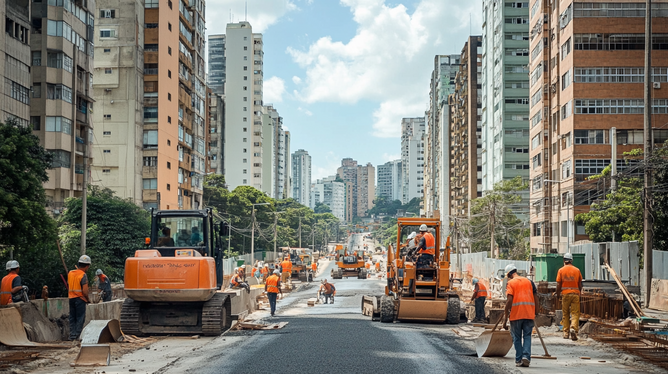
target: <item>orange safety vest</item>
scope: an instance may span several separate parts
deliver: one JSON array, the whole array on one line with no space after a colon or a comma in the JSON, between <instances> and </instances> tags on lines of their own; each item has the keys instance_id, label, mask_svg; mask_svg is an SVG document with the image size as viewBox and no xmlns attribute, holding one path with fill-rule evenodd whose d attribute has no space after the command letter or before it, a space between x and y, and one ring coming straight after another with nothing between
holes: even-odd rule
<instances>
[{"instance_id":1,"label":"orange safety vest","mask_svg":"<svg viewBox=\"0 0 668 374\"><path fill-rule=\"evenodd\" d=\"M18 274L10 272L7 276L3 277L0 288L0 305L7 305L12 302L12 285L13 281L18 275Z\"/></svg>"},{"instance_id":2,"label":"orange safety vest","mask_svg":"<svg viewBox=\"0 0 668 374\"><path fill-rule=\"evenodd\" d=\"M433 235L428 232L424 234L426 249L420 249L419 253L429 254L431 255L435 255L435 239Z\"/></svg>"},{"instance_id":3,"label":"orange safety vest","mask_svg":"<svg viewBox=\"0 0 668 374\"><path fill-rule=\"evenodd\" d=\"M282 262L281 265L283 272L291 272L292 268L292 262L287 260L286 260Z\"/></svg>"},{"instance_id":4,"label":"orange safety vest","mask_svg":"<svg viewBox=\"0 0 668 374\"><path fill-rule=\"evenodd\" d=\"M311 266L313 271L316 271L317 269L317 265L316 263L312 263L312 264Z\"/></svg>"},{"instance_id":5,"label":"orange safety vest","mask_svg":"<svg viewBox=\"0 0 668 374\"><path fill-rule=\"evenodd\" d=\"M75 298L82 298L85 302L85 297L82 288L81 282L83 277L86 273L83 270L77 269L68 272L68 296L70 299Z\"/></svg>"},{"instance_id":6,"label":"orange safety vest","mask_svg":"<svg viewBox=\"0 0 668 374\"><path fill-rule=\"evenodd\" d=\"M487 292L487 288L481 283L477 283L478 289L477 293L475 298L483 297L487 297L488 296Z\"/></svg>"},{"instance_id":7,"label":"orange safety vest","mask_svg":"<svg viewBox=\"0 0 668 374\"><path fill-rule=\"evenodd\" d=\"M519 276L517 276L507 282L507 295L512 295L513 299L512 308L510 314L509 320L512 321L523 319L535 319L535 302L533 294L533 289L531 281L529 279Z\"/></svg>"},{"instance_id":8,"label":"orange safety vest","mask_svg":"<svg viewBox=\"0 0 668 374\"><path fill-rule=\"evenodd\" d=\"M561 294L580 294L579 284L582 279L581 273L579 269L571 264L568 264L561 268L558 272L556 280L558 283L561 282Z\"/></svg>"},{"instance_id":9,"label":"orange safety vest","mask_svg":"<svg viewBox=\"0 0 668 374\"><path fill-rule=\"evenodd\" d=\"M280 291L278 285L280 279L277 275L273 274L267 278L266 283L267 288L267 292L272 293L277 293Z\"/></svg>"}]
</instances>

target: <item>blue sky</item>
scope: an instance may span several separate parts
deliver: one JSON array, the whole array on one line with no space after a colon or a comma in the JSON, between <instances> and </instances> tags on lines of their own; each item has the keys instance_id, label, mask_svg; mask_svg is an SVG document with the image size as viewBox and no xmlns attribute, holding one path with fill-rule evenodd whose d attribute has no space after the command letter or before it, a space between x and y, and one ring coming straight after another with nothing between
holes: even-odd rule
<instances>
[{"instance_id":1,"label":"blue sky","mask_svg":"<svg viewBox=\"0 0 668 374\"><path fill-rule=\"evenodd\" d=\"M435 54L459 54L471 29L474 34L481 34L482 0L405 0L401 1L369 0L248 0L248 19L254 31L264 33L264 102L274 104L292 135L291 150L306 149L312 157L312 179L335 174L342 158L351 157L362 163L371 162L374 166L400 157L400 122L402 117L423 116L428 105L429 81ZM235 23L244 19L244 0L208 0L207 5L207 34L224 33L231 14Z\"/></svg>"}]
</instances>

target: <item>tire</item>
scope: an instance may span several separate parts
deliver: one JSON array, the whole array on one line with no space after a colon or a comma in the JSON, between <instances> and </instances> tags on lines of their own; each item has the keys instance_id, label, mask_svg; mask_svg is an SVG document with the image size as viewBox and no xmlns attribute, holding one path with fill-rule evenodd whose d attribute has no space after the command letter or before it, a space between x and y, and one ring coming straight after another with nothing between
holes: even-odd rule
<instances>
[{"instance_id":1,"label":"tire","mask_svg":"<svg viewBox=\"0 0 668 374\"><path fill-rule=\"evenodd\" d=\"M458 324L460 320L460 302L459 297L453 296L448 299L447 310L446 323L451 324Z\"/></svg>"},{"instance_id":2,"label":"tire","mask_svg":"<svg viewBox=\"0 0 668 374\"><path fill-rule=\"evenodd\" d=\"M383 295L380 300L380 321L383 323L390 323L394 321L394 302L389 296Z\"/></svg>"}]
</instances>

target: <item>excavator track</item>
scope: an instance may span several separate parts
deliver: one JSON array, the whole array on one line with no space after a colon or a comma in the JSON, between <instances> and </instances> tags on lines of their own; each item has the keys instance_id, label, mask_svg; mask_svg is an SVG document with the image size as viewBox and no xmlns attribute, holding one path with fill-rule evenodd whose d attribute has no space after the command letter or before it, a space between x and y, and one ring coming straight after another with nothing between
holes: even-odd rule
<instances>
[{"instance_id":1,"label":"excavator track","mask_svg":"<svg viewBox=\"0 0 668 374\"><path fill-rule=\"evenodd\" d=\"M139 328L139 325L141 313L141 304L138 302L130 298L126 298L122 306L121 313L121 328L124 334L129 334L139 336L143 335L142 334Z\"/></svg>"},{"instance_id":2,"label":"excavator track","mask_svg":"<svg viewBox=\"0 0 668 374\"><path fill-rule=\"evenodd\" d=\"M221 334L229 328L231 324L231 303L229 298L227 295L220 293L216 293L211 299L204 303L202 311L202 334L209 336L217 336Z\"/></svg>"}]
</instances>

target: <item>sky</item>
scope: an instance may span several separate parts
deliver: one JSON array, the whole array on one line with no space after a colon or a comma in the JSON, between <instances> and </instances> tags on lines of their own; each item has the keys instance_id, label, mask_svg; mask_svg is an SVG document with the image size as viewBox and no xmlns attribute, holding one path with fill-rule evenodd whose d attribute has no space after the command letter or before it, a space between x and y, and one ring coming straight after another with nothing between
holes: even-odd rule
<instances>
[{"instance_id":1,"label":"sky","mask_svg":"<svg viewBox=\"0 0 668 374\"><path fill-rule=\"evenodd\" d=\"M248 20L255 31L263 34L264 48L264 104L274 104L291 135L291 153L304 148L312 157L312 180L336 174L342 158L350 157L362 164L369 162L375 166L400 158L401 118L423 116L428 107L430 78L436 54L459 54L468 36L481 34L482 0L250 0L208 0L206 6L207 35L224 34L227 23ZM247 2L247 19L244 11Z\"/></svg>"}]
</instances>

